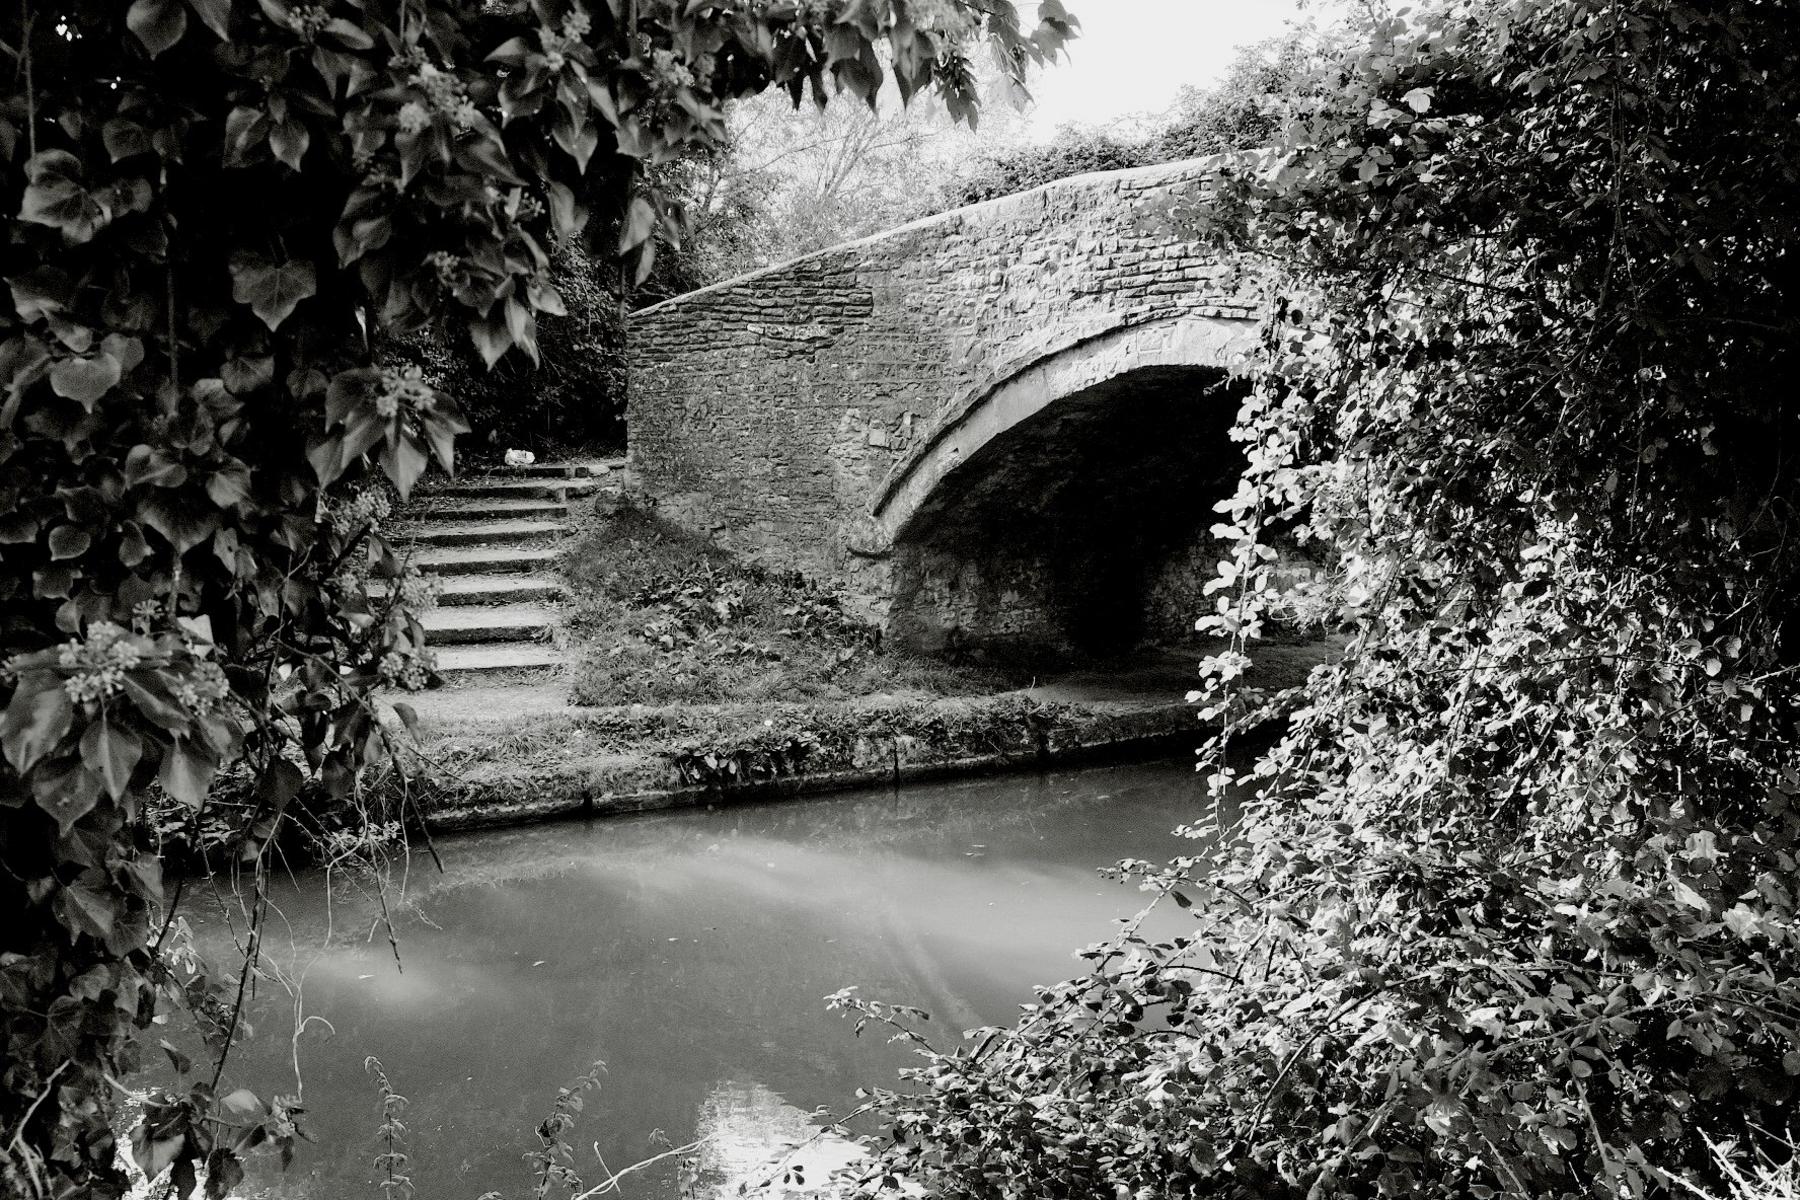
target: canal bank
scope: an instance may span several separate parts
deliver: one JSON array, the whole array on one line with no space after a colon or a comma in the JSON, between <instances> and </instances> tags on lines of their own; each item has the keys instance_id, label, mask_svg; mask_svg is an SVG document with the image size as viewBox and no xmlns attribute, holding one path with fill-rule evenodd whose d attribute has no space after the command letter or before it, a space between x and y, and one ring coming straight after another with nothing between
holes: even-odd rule
<instances>
[{"instance_id":1,"label":"canal bank","mask_svg":"<svg viewBox=\"0 0 1800 1200\"><path fill-rule=\"evenodd\" d=\"M988 695L953 697L879 695L844 700L597 707L570 707L549 691L457 689L413 699L410 721L394 716L396 730L406 726L410 748L385 790L406 796L410 817L432 832L500 827L545 820L812 796L855 789L1101 762L1171 760L1189 757L1207 731L1186 699L1198 654L1166 656L1110 670L1073 671L1027 687ZM1328 643L1308 642L1263 646L1247 682L1250 702L1297 683L1334 650Z\"/></svg>"}]
</instances>

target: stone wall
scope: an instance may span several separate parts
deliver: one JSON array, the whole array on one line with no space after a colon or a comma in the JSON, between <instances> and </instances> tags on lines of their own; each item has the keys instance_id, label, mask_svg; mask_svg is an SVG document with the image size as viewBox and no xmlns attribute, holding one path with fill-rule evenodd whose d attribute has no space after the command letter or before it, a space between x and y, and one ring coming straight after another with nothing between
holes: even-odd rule
<instances>
[{"instance_id":1,"label":"stone wall","mask_svg":"<svg viewBox=\"0 0 1800 1200\"><path fill-rule=\"evenodd\" d=\"M1092 386L1137 363L1139 338L1167 366L1195 346L1195 367L1226 368L1248 343L1258 309L1254 278L1241 263L1169 237L1155 226L1155 214L1204 196L1212 163L1194 162L1079 177L935 217L638 311L631 323L630 451L644 487L666 516L775 567L794 568L847 587L871 617L889 622L901 593L967 612L973 628L1033 639L1059 619L1039 593L1044 555L1022 551L983 562L955 561L951 541L912 551L908 570L896 570L895 551L907 522L950 467L974 462L989 439L1059 396L1029 396L1028 412L980 423L981 407L1049 362ZM954 429L979 434L917 477L920 461ZM912 484L905 518L879 519L898 482Z\"/></svg>"}]
</instances>

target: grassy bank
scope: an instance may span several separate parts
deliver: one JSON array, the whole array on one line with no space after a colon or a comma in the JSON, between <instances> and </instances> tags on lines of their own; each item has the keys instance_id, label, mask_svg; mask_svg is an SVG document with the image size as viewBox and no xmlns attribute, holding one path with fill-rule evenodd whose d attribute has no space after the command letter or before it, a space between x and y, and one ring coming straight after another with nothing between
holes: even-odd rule
<instances>
[{"instance_id":1,"label":"grassy bank","mask_svg":"<svg viewBox=\"0 0 1800 1200\"><path fill-rule=\"evenodd\" d=\"M411 798L432 828L447 829L510 824L567 815L628 812L683 805L793 796L937 777L1031 768L1084 759L1141 755L1154 749L1177 753L1200 737L1193 711L1183 704L1079 703L1045 700L1023 691L967 698L895 699L578 709L500 733L476 728L440 737L431 749L431 769L414 778Z\"/></svg>"},{"instance_id":2,"label":"grassy bank","mask_svg":"<svg viewBox=\"0 0 1800 1200\"><path fill-rule=\"evenodd\" d=\"M929 659L881 645L877 630L849 616L836 594L794 573L773 572L745 562L643 510L624 505L612 515L591 517L563 555L562 567L570 598L564 619L565 646L576 664L572 679L573 701L579 705L657 705L804 699L839 700L882 693L926 697L989 694L1030 682L1027 668Z\"/></svg>"}]
</instances>

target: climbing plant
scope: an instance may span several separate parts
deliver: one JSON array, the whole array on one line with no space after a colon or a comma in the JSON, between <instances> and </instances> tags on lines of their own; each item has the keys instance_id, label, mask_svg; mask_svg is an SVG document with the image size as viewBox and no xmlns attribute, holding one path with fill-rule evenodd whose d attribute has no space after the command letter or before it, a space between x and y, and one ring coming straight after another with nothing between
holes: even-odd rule
<instances>
[{"instance_id":1,"label":"climbing plant","mask_svg":"<svg viewBox=\"0 0 1800 1200\"><path fill-rule=\"evenodd\" d=\"M548 274L555 249L579 237L644 273L658 232L678 237L681 213L644 181L646 168L720 138L726 100L773 87L819 104L840 91L870 100L889 69L906 96L930 88L965 117L975 111L968 56L986 42L1013 75L1055 53L1073 23L1053 0L1024 28L1011 7L964 0L500 0L77 0L51 5L9 5L0 34L14 80L0 107L0 187L10 220L0 259L0 725L0 1191L20 1196L122 1196L126 1157L173 1194L225 1195L257 1146L292 1153L297 1127L288 1101L223 1087L223 1070L256 947L216 980L183 941L178 886L162 878L152 810L228 821L253 891L271 839L318 803L354 799L360 770L385 751L370 691L425 682L431 667L411 604L417 576L373 527L386 501L379 480L406 496L433 458L448 469L464 422L454 398L376 356L385 341L433 324L461 331L489 367L510 351L536 356L538 316L566 309ZM151 1092L125 1150L115 1144L120 1092L154 1019L191 1009L215 1059L200 1067L163 1044L184 1085Z\"/></svg>"},{"instance_id":2,"label":"climbing plant","mask_svg":"<svg viewBox=\"0 0 1800 1200\"><path fill-rule=\"evenodd\" d=\"M1276 272L1260 379L1238 422L1249 465L1218 529L1225 547L1208 626L1236 644L1206 664L1205 708L1225 704L1266 613L1271 534L1296 529L1340 564L1353 639L1341 663L1315 671L1282 738L1246 765L1215 741L1204 761L1213 790L1244 789L1243 819L1196 822L1215 845L1167 866L1125 865L1162 906L1189 909L1193 926L1154 940L1141 922L1086 954L1085 976L1047 990L1019 1023L927 1057L916 1093L887 1095L890 1135L862 1184L873 1195L908 1180L939 1196L1626 1196L1726 1195L1735 1164L1791 1155L1800 1060L1800 844L1796 484L1800 218L1800 11L1763 0L1450 0L1392 11L1375 4L1281 105L1273 148L1235 161L1212 200L1173 214L1173 233L1239 247Z\"/></svg>"}]
</instances>

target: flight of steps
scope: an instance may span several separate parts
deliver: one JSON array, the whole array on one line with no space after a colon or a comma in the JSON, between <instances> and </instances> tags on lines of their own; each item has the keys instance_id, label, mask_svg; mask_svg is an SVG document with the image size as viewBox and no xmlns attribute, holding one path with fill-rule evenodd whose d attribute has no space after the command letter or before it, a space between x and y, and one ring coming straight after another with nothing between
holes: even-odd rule
<instances>
[{"instance_id":1,"label":"flight of steps","mask_svg":"<svg viewBox=\"0 0 1800 1200\"><path fill-rule=\"evenodd\" d=\"M564 663L552 639L561 587L554 570L558 544L573 506L599 489L605 477L625 466L623 460L593 463L556 463L498 469L464 476L431 491L404 509L398 540L410 544L418 567L442 579L438 604L421 618L442 674L448 684L556 675Z\"/></svg>"}]
</instances>

